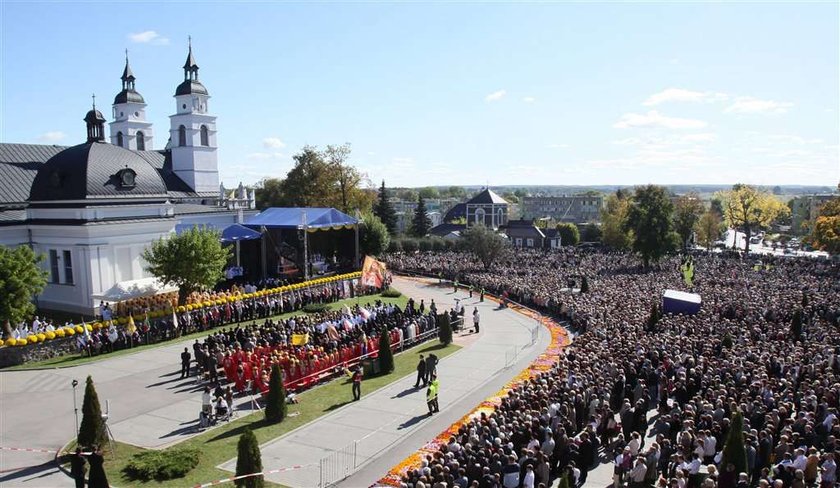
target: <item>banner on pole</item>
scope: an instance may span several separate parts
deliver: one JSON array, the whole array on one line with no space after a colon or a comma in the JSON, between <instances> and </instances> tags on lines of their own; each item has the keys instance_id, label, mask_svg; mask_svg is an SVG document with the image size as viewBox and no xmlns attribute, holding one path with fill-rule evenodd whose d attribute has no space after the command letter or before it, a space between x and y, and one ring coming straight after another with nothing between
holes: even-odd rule
<instances>
[{"instance_id":1,"label":"banner on pole","mask_svg":"<svg viewBox=\"0 0 840 488\"><path fill-rule=\"evenodd\" d=\"M386 265L383 263L369 256L366 256L363 265L361 275L362 285L381 288L385 280L386 272Z\"/></svg>"}]
</instances>

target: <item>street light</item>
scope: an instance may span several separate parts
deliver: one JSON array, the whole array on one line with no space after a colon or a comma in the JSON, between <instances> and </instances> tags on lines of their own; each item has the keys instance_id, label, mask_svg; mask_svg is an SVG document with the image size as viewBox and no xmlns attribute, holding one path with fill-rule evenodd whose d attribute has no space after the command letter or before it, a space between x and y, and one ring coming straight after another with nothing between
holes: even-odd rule
<instances>
[{"instance_id":1,"label":"street light","mask_svg":"<svg viewBox=\"0 0 840 488\"><path fill-rule=\"evenodd\" d=\"M74 378L71 383L73 390L74 416L75 414L75 435L78 436L79 428L78 410L77 403L76 387L78 386L78 381Z\"/></svg>"}]
</instances>

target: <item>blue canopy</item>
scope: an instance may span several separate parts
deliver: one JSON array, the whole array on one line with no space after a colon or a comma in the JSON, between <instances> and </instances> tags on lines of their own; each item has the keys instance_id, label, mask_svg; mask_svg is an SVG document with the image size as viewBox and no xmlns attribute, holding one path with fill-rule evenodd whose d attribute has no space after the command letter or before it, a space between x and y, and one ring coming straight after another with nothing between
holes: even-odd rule
<instances>
[{"instance_id":1,"label":"blue canopy","mask_svg":"<svg viewBox=\"0 0 840 488\"><path fill-rule=\"evenodd\" d=\"M251 228L257 228L261 227L272 228L298 229L317 230L335 230L344 228L350 229L358 223L356 219L333 208L286 208L272 207L245 221L245 225Z\"/></svg>"},{"instance_id":2,"label":"blue canopy","mask_svg":"<svg viewBox=\"0 0 840 488\"><path fill-rule=\"evenodd\" d=\"M232 224L224 229L221 234L221 239L222 243L230 243L243 240L253 240L261 238L261 233L239 224Z\"/></svg>"}]
</instances>

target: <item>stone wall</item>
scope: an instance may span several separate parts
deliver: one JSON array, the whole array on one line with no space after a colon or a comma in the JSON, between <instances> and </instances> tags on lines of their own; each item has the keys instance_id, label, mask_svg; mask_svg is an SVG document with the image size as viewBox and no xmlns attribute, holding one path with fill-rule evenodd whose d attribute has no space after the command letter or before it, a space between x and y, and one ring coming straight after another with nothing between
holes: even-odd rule
<instances>
[{"instance_id":1,"label":"stone wall","mask_svg":"<svg viewBox=\"0 0 840 488\"><path fill-rule=\"evenodd\" d=\"M19 346L10 346L0 347L0 368L17 365L25 363L39 361L74 352L76 349L74 337L66 337L64 338L58 338L33 345Z\"/></svg>"}]
</instances>

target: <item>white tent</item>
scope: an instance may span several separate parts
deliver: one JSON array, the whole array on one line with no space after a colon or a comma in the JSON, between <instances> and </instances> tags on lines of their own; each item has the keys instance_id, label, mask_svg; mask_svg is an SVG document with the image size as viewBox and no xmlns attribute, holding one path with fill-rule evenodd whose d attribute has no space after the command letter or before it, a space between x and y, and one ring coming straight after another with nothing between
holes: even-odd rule
<instances>
[{"instance_id":1,"label":"white tent","mask_svg":"<svg viewBox=\"0 0 840 488\"><path fill-rule=\"evenodd\" d=\"M179 291L177 286L167 286L160 282L157 278L150 277L134 280L129 280L117 283L106 291L92 295L92 299L113 302L117 302L140 297L153 296L159 294Z\"/></svg>"}]
</instances>

